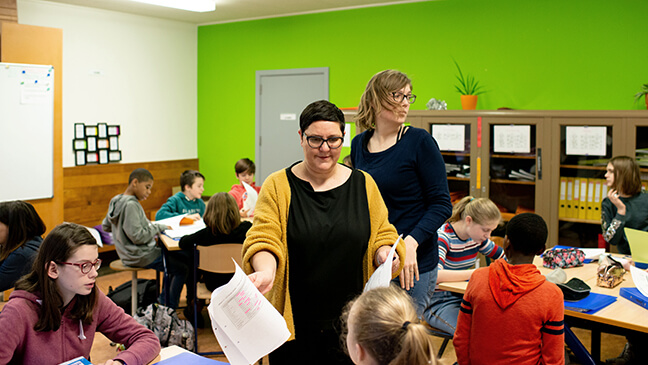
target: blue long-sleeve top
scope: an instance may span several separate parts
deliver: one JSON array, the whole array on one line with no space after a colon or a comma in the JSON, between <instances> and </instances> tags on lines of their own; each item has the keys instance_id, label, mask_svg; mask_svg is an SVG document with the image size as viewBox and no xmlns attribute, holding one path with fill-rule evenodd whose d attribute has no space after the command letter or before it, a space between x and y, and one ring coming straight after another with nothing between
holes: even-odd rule
<instances>
[{"instance_id":1,"label":"blue long-sleeve top","mask_svg":"<svg viewBox=\"0 0 648 365\"><path fill-rule=\"evenodd\" d=\"M9 254L9 256L4 260L0 262L0 292L7 290L13 287L18 279L31 271L33 262L37 254L43 240L40 236L36 236L26 242L21 246Z\"/></svg>"},{"instance_id":2,"label":"blue long-sleeve top","mask_svg":"<svg viewBox=\"0 0 648 365\"><path fill-rule=\"evenodd\" d=\"M423 129L410 127L398 142L387 150L375 153L368 152L367 144L374 131L366 131L353 138L351 149L351 159L354 167L368 172L376 181L389 212L389 220L404 237L411 235L419 244L417 255L419 272L423 273L433 270L438 263L437 229L451 216L452 208L449 194L444 162L437 144L431 135Z\"/></svg>"}]
</instances>

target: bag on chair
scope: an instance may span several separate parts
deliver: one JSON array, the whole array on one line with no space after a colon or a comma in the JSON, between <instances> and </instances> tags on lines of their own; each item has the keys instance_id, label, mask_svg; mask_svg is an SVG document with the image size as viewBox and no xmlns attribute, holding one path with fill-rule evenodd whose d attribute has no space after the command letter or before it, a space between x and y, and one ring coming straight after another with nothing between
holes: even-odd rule
<instances>
[{"instance_id":1,"label":"bag on chair","mask_svg":"<svg viewBox=\"0 0 648 365\"><path fill-rule=\"evenodd\" d=\"M135 317L136 321L154 332L160 341L161 347L166 347L176 345L186 349L190 351L194 351L195 347L194 328L189 321L179 319L175 311L168 307L155 303L145 308L139 308Z\"/></svg>"}]
</instances>

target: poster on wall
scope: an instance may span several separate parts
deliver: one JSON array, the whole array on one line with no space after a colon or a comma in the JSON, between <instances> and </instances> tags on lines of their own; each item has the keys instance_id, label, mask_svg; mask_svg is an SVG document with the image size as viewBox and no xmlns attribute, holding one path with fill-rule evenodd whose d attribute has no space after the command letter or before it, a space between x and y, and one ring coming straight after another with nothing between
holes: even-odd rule
<instances>
[{"instance_id":1,"label":"poster on wall","mask_svg":"<svg viewBox=\"0 0 648 365\"><path fill-rule=\"evenodd\" d=\"M74 124L74 138L72 142L75 156L75 165L79 166L89 164L105 164L121 161L121 152L119 149L119 136L121 131L119 125L109 125L103 122L92 125L79 122Z\"/></svg>"},{"instance_id":2,"label":"poster on wall","mask_svg":"<svg viewBox=\"0 0 648 365\"><path fill-rule=\"evenodd\" d=\"M466 130L465 125L433 124L431 127L432 131L432 135L437 142L441 151L465 151L465 136Z\"/></svg>"},{"instance_id":3,"label":"poster on wall","mask_svg":"<svg viewBox=\"0 0 648 365\"><path fill-rule=\"evenodd\" d=\"M494 143L493 150L496 153L531 153L531 130L530 125L495 125L493 128L493 139Z\"/></svg>"}]
</instances>

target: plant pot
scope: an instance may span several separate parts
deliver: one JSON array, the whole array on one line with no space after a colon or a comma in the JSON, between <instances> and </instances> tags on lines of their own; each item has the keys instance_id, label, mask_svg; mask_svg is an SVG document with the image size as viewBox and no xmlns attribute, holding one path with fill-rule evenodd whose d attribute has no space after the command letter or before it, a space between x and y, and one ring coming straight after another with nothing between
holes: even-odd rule
<instances>
[{"instance_id":1,"label":"plant pot","mask_svg":"<svg viewBox=\"0 0 648 365\"><path fill-rule=\"evenodd\" d=\"M461 95L461 99L462 109L465 110L475 110L476 108L478 96L476 95Z\"/></svg>"}]
</instances>

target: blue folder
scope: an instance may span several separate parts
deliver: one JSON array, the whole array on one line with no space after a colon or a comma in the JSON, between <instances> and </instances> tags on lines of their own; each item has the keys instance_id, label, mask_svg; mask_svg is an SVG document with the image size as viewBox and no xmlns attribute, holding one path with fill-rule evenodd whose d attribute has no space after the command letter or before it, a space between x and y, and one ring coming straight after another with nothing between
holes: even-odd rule
<instances>
[{"instance_id":1,"label":"blue folder","mask_svg":"<svg viewBox=\"0 0 648 365\"><path fill-rule=\"evenodd\" d=\"M617 300L616 296L594 293L590 293L587 297L581 300L577 301L564 301L564 305L566 310L576 311L588 314L593 314L611 304Z\"/></svg>"},{"instance_id":2,"label":"blue folder","mask_svg":"<svg viewBox=\"0 0 648 365\"><path fill-rule=\"evenodd\" d=\"M644 296L636 287L625 287L620 289L620 296L625 298L642 307L648 309L648 297Z\"/></svg>"},{"instance_id":3,"label":"blue folder","mask_svg":"<svg viewBox=\"0 0 648 365\"><path fill-rule=\"evenodd\" d=\"M165 360L155 363L155 365L183 365L187 364L208 365L230 365L227 363L203 357L195 354L191 352L183 352L179 354Z\"/></svg>"}]
</instances>

